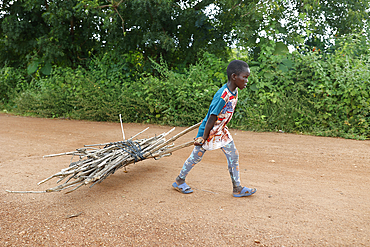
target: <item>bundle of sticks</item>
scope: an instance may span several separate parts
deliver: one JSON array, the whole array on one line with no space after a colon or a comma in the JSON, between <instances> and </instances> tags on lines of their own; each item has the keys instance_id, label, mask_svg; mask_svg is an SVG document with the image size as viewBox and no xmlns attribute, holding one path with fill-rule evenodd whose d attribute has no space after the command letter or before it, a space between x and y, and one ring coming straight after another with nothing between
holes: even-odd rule
<instances>
[{"instance_id":1,"label":"bundle of sticks","mask_svg":"<svg viewBox=\"0 0 370 247\"><path fill-rule=\"evenodd\" d=\"M156 136L145 139L138 139L134 140L137 136L145 132L148 128L138 133L129 139L122 141L108 143L87 145L75 151L57 154L47 155L44 157L53 157L63 155L68 155L79 156L79 161L71 162L68 167L53 175L39 182L38 185L46 182L54 178L59 178L58 183L65 180L63 184L41 191L6 191L13 193L35 193L58 192L66 189L70 189L67 193L74 191L83 186L90 184L91 187L105 179L119 169L148 158L158 159L162 157L170 155L175 151L192 145L195 141L190 141L180 145L176 146L173 143L175 140L201 125L199 123L188 128L167 140L165 137L169 135L175 128ZM104 148L98 148L102 146Z\"/></svg>"}]
</instances>

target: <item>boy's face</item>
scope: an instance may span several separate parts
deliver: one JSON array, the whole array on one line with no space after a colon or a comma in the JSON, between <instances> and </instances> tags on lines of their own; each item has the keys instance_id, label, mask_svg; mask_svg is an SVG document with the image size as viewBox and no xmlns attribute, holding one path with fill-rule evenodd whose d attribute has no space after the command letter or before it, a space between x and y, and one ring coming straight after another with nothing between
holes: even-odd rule
<instances>
[{"instance_id":1,"label":"boy's face","mask_svg":"<svg viewBox=\"0 0 370 247\"><path fill-rule=\"evenodd\" d=\"M234 74L233 73L233 78L236 85L236 87L237 87L242 90L243 89L246 87L248 82L248 78L250 74L250 70L251 69L247 68L238 75Z\"/></svg>"}]
</instances>

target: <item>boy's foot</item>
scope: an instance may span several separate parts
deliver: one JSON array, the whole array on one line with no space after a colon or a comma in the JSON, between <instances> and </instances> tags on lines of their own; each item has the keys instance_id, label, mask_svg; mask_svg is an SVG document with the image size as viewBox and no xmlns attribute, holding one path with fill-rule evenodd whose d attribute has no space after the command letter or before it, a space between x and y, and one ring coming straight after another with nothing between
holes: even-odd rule
<instances>
[{"instance_id":1,"label":"boy's foot","mask_svg":"<svg viewBox=\"0 0 370 247\"><path fill-rule=\"evenodd\" d=\"M182 193L187 194L191 193L194 191L185 183L185 179L183 179L178 176L176 179L176 182L175 182L171 185L177 190Z\"/></svg>"},{"instance_id":2,"label":"boy's foot","mask_svg":"<svg viewBox=\"0 0 370 247\"><path fill-rule=\"evenodd\" d=\"M234 188L233 195L235 197L244 197L249 196L255 193L256 191L256 189L255 188L251 189L246 187L243 187L239 186L238 188Z\"/></svg>"},{"instance_id":3,"label":"boy's foot","mask_svg":"<svg viewBox=\"0 0 370 247\"><path fill-rule=\"evenodd\" d=\"M184 182L185 183L178 185L175 181L172 185L175 189L182 193L187 194L191 193L194 191Z\"/></svg>"}]
</instances>

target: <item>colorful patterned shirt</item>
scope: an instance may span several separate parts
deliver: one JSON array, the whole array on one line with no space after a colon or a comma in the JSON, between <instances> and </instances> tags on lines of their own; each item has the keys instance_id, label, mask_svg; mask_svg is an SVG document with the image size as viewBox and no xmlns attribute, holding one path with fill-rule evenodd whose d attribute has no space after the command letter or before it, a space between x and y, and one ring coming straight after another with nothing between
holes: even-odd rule
<instances>
[{"instance_id":1,"label":"colorful patterned shirt","mask_svg":"<svg viewBox=\"0 0 370 247\"><path fill-rule=\"evenodd\" d=\"M208 138L205 142L202 147L206 150L212 150L217 149L223 147L229 143L233 140L231 135L226 125L232 118L237 103L238 93L237 88L234 93L230 91L226 84L218 90L214 96L210 106L207 114L199 128L198 132L197 137L202 137L205 129L206 123L210 115L216 115L217 119L212 129L211 130Z\"/></svg>"}]
</instances>

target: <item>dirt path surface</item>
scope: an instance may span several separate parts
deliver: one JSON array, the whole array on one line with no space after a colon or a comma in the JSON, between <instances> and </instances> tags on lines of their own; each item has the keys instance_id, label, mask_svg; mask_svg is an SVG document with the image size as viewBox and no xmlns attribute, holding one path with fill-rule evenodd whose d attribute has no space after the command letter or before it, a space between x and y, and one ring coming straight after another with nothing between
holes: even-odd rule
<instances>
[{"instance_id":1,"label":"dirt path surface","mask_svg":"<svg viewBox=\"0 0 370 247\"><path fill-rule=\"evenodd\" d=\"M232 188L225 158L221 150L207 152L204 158L188 175L187 182L195 191L186 196L172 189L171 185L191 151L191 147L176 152L171 156L156 160L149 159L129 166L127 174L122 169L92 188L85 186L72 193L17 194L8 193L4 190L43 190L56 186L56 179L39 187L37 183L69 165L71 155L42 159L43 155L72 151L86 144L120 141L122 137L119 123L102 123L82 121L22 117L0 114L0 246L370 246L370 142L279 133L257 133L231 130L240 155L241 185L257 188L257 194L246 198L232 198ZM166 132L172 127L135 124L124 124L126 136L131 136L150 126L142 138ZM176 141L176 145L193 139L196 130ZM176 134L186 128L176 128Z\"/></svg>"}]
</instances>

